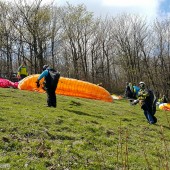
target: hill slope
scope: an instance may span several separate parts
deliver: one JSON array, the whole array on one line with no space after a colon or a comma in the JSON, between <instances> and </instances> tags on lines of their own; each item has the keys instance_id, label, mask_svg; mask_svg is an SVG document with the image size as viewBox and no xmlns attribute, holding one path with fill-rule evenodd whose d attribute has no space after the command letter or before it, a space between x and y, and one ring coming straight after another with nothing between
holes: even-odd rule
<instances>
[{"instance_id":1,"label":"hill slope","mask_svg":"<svg viewBox=\"0 0 170 170\"><path fill-rule=\"evenodd\" d=\"M46 169L76 169L88 169L92 170L101 169L164 169L170 168L170 158L169 154L170 146L170 112L160 111L157 107L157 113L158 123L155 125L149 125L146 121L142 111L138 105L134 106L130 106L128 101L124 100L118 100L113 103L63 96L57 96L57 108L49 108L44 106L46 103L46 94L41 94L34 92L22 91L15 89L4 89L0 88L0 168L45 170Z\"/></svg>"}]
</instances>

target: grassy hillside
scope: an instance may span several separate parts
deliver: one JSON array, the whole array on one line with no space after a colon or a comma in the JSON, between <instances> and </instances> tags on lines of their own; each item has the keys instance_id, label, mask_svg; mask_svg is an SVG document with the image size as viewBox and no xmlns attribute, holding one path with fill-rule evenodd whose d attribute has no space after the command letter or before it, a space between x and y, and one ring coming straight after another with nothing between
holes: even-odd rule
<instances>
[{"instance_id":1,"label":"grassy hillside","mask_svg":"<svg viewBox=\"0 0 170 170\"><path fill-rule=\"evenodd\" d=\"M65 170L74 170L81 169L98 170L131 169L135 170L140 169L170 169L170 112L160 111L158 107L156 114L159 122L155 125L149 125L144 117L143 112L138 105L134 106L130 106L128 101L124 100L115 101L111 103L86 99L63 96L57 96L57 108L49 108L44 106L46 103L46 94L40 94L35 92L23 91L16 89L6 89L0 88L0 169L9 169L16 170L20 169L37 170Z\"/></svg>"}]
</instances>

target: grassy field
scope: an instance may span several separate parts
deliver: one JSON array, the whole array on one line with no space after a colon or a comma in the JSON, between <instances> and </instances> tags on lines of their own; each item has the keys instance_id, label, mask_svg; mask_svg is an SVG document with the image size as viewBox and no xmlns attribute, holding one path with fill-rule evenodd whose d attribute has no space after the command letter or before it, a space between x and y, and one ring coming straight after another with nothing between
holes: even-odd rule
<instances>
[{"instance_id":1,"label":"grassy field","mask_svg":"<svg viewBox=\"0 0 170 170\"><path fill-rule=\"evenodd\" d=\"M148 124L139 105L131 106L127 100L116 100L112 103L64 96L57 96L57 108L51 108L45 107L46 101L46 94L40 94L35 92L23 91L16 89L6 89L0 88L0 169L25 170L112 170L127 169L129 170L170 169L170 112L162 111L157 108L156 116L158 120L157 124L153 125Z\"/></svg>"}]
</instances>

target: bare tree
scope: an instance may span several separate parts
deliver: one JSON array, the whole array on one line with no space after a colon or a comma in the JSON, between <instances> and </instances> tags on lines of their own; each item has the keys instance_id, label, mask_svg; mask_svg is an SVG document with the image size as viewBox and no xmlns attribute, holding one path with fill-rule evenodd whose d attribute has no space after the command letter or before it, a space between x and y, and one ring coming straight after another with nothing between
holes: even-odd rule
<instances>
[{"instance_id":1,"label":"bare tree","mask_svg":"<svg viewBox=\"0 0 170 170\"><path fill-rule=\"evenodd\" d=\"M86 9L83 5L79 5L76 7L69 4L67 4L67 7L61 8L60 13L61 25L62 23L64 31L63 36L63 38L67 44L67 49L69 46L69 51L72 57L72 62L74 70L73 69L75 78L80 79L88 79L88 54L87 56L88 50L88 44L90 39L91 33L92 14L86 10Z\"/></svg>"},{"instance_id":2,"label":"bare tree","mask_svg":"<svg viewBox=\"0 0 170 170\"><path fill-rule=\"evenodd\" d=\"M5 72L7 78L11 78L11 74L13 73L12 56L12 51L14 40L12 34L13 34L13 30L11 29L11 25L8 18L9 18L10 14L10 4L7 4L0 2L0 9L1 13L0 18L0 39L1 37L0 49L1 57L2 57L0 61L2 66L0 72L6 71Z\"/></svg>"},{"instance_id":3,"label":"bare tree","mask_svg":"<svg viewBox=\"0 0 170 170\"><path fill-rule=\"evenodd\" d=\"M146 22L139 17L137 16L124 14L119 17L117 17L114 21L115 25L113 30L114 38L116 42L117 50L116 49L117 54L120 59L121 65L124 69L124 73L127 77L125 81L136 82L138 82L142 77L143 76L141 68L142 68L141 63L142 65L142 55L143 57L142 50L142 46L140 45L144 44L147 37L148 36L147 31L147 27Z\"/></svg>"},{"instance_id":4,"label":"bare tree","mask_svg":"<svg viewBox=\"0 0 170 170\"><path fill-rule=\"evenodd\" d=\"M41 6L41 1L43 0L36 0L31 4L27 4L27 2L25 1L20 1L20 3L15 4L14 8L17 8L17 17L13 18L11 18L11 21L16 30L18 31L20 35L18 41L22 41L22 45L24 45L24 50L25 52L27 48L29 51L30 58L31 59L27 58L25 59L29 60L34 67L34 71L36 74L37 70L39 72L42 67L44 63L44 52L46 49L46 45L49 41L49 38L51 34L51 30L49 30L49 24L51 21L50 11L49 6ZM28 54L29 53L25 54L28 55Z\"/></svg>"},{"instance_id":5,"label":"bare tree","mask_svg":"<svg viewBox=\"0 0 170 170\"><path fill-rule=\"evenodd\" d=\"M167 18L162 21L160 20L159 22L157 19L154 23L153 32L154 30L154 52L156 60L156 66L155 77L159 77L161 78L159 79L156 78L155 81L157 85L158 89L161 94L166 94L168 97L170 94L169 95L170 79L170 19L168 18Z\"/></svg>"}]
</instances>

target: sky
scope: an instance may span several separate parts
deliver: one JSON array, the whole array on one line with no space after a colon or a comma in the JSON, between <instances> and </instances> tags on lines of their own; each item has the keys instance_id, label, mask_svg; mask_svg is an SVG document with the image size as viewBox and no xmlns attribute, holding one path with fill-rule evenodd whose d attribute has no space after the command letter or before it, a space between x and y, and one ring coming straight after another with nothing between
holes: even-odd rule
<instances>
[{"instance_id":1,"label":"sky","mask_svg":"<svg viewBox=\"0 0 170 170\"><path fill-rule=\"evenodd\" d=\"M114 16L121 13L129 13L138 14L141 16L147 17L149 19L154 19L159 17L163 15L165 16L170 15L170 1L168 0L42 0L42 3L49 3L53 1L54 1L54 4L61 6L66 4L66 2L68 2L73 5L84 4L87 8L88 11L93 12L95 16L103 16L101 17L110 16ZM14 1L12 0L3 0L6 1ZM34 1L32 0L26 0L29 1Z\"/></svg>"}]
</instances>

